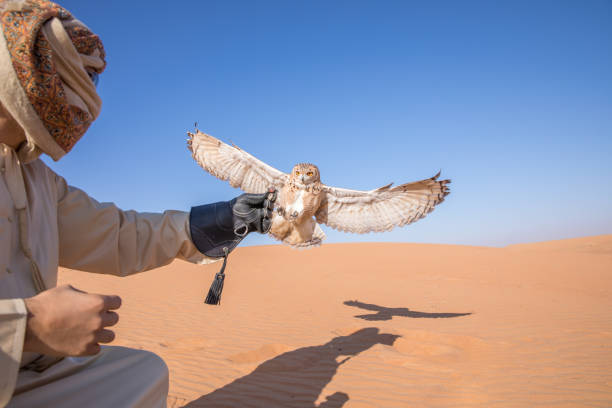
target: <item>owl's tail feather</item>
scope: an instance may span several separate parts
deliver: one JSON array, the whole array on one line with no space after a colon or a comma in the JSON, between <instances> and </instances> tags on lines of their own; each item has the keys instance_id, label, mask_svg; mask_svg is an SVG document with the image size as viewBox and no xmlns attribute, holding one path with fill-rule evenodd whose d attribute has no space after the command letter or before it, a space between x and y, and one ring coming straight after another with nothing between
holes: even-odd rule
<instances>
[{"instance_id":1,"label":"owl's tail feather","mask_svg":"<svg viewBox=\"0 0 612 408\"><path fill-rule=\"evenodd\" d=\"M321 228L319 224L316 224L315 227L313 234L313 238L315 238L319 240L319 241L323 241L326 237L326 235Z\"/></svg>"},{"instance_id":2,"label":"owl's tail feather","mask_svg":"<svg viewBox=\"0 0 612 408\"><path fill-rule=\"evenodd\" d=\"M324 233L319 224L315 224L315 228L313 232L312 238L308 241L300 243L294 244L289 244L292 248L297 249L308 249L320 246L322 242L326 237L325 233ZM286 243L288 242L283 242Z\"/></svg>"}]
</instances>

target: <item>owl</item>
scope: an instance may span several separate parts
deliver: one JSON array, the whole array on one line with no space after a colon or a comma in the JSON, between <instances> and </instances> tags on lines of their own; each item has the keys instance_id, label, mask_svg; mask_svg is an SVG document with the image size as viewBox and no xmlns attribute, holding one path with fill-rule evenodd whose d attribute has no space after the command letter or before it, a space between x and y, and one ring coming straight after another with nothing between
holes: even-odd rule
<instances>
[{"instance_id":1,"label":"owl","mask_svg":"<svg viewBox=\"0 0 612 408\"><path fill-rule=\"evenodd\" d=\"M326 236L318 224L323 224L340 231L356 233L381 232L409 224L424 217L449 194L449 180L438 180L440 173L430 178L393 187L392 183L370 191L353 190L329 186L322 183L318 166L308 163L301 163L294 166L290 174L282 172L258 159L236 146L227 144L196 129L195 133L188 133L188 147L197 163L208 172L219 179L224 180L248 193L264 193L272 186L278 191L269 234L276 239L293 247L304 248L320 245Z\"/></svg>"}]
</instances>

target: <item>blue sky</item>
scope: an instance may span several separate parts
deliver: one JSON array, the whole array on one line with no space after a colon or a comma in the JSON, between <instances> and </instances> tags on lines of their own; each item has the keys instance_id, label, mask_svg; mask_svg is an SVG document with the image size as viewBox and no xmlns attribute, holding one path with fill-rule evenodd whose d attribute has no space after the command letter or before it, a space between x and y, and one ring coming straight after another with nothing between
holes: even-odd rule
<instances>
[{"instance_id":1,"label":"blue sky","mask_svg":"<svg viewBox=\"0 0 612 408\"><path fill-rule=\"evenodd\" d=\"M104 102L101 116L68 156L56 163L45 160L71 184L81 188L100 201L115 201L121 208L148 211L189 208L193 205L229 199L240 192L204 172L191 158L184 141L196 120L201 130L235 144L280 170L289 171L294 163L308 161L319 165L325 184L367 190L390 182L401 183L433 176L438 170L453 181L448 199L424 220L386 234L348 235L325 228L329 242L386 241L501 246L507 244L612 233L612 1L349 1L187 1L179 2L106 1L102 2L65 1L60 3L102 37L107 53L108 69L101 75L98 89ZM245 244L272 244L270 237L250 235Z\"/></svg>"}]
</instances>

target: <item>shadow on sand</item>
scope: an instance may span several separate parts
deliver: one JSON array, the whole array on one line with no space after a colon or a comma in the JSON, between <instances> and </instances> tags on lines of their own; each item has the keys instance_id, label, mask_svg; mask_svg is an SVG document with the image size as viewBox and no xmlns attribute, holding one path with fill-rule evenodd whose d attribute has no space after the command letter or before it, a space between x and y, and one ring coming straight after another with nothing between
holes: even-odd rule
<instances>
[{"instance_id":1,"label":"shadow on sand","mask_svg":"<svg viewBox=\"0 0 612 408\"><path fill-rule=\"evenodd\" d=\"M356 315L354 317L370 321L376 321L391 320L394 316L416 318L449 318L470 315L473 313L431 313L412 311L407 308L389 308L361 302L354 300L356 301L345 301L344 305L351 306L375 312L374 314Z\"/></svg>"},{"instance_id":2,"label":"shadow on sand","mask_svg":"<svg viewBox=\"0 0 612 408\"><path fill-rule=\"evenodd\" d=\"M336 337L322 345L300 348L280 355L262 363L251 373L189 403L185 407L288 407L311 408L341 408L350 399L346 393L338 392L328 395L324 401L317 405L315 403L324 388L332 379L341 365L351 358L377 344L392 345L399 336L379 332L378 328L364 328L349 335Z\"/></svg>"}]
</instances>

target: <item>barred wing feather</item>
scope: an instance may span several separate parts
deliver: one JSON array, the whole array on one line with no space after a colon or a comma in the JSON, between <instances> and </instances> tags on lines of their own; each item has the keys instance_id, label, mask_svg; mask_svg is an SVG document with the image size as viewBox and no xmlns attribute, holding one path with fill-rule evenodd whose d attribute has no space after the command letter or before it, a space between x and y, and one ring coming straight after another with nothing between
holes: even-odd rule
<instances>
[{"instance_id":1,"label":"barred wing feather","mask_svg":"<svg viewBox=\"0 0 612 408\"><path fill-rule=\"evenodd\" d=\"M317 222L325 224L335 229L346 232L361 233L389 231L395 227L407 225L424 217L450 193L448 186L450 180L438 181L439 173L434 177L416 182L403 184L392 188L390 184L371 191L360 191L324 186L323 191L327 194L316 216Z\"/></svg>"},{"instance_id":2,"label":"barred wing feather","mask_svg":"<svg viewBox=\"0 0 612 408\"><path fill-rule=\"evenodd\" d=\"M248 193L265 193L269 187L281 188L288 181L288 175L272 167L237 147L228 145L213 137L197 130L196 133L188 133L188 147L197 163L212 175L224 181L229 181L230 185L239 188Z\"/></svg>"}]
</instances>

